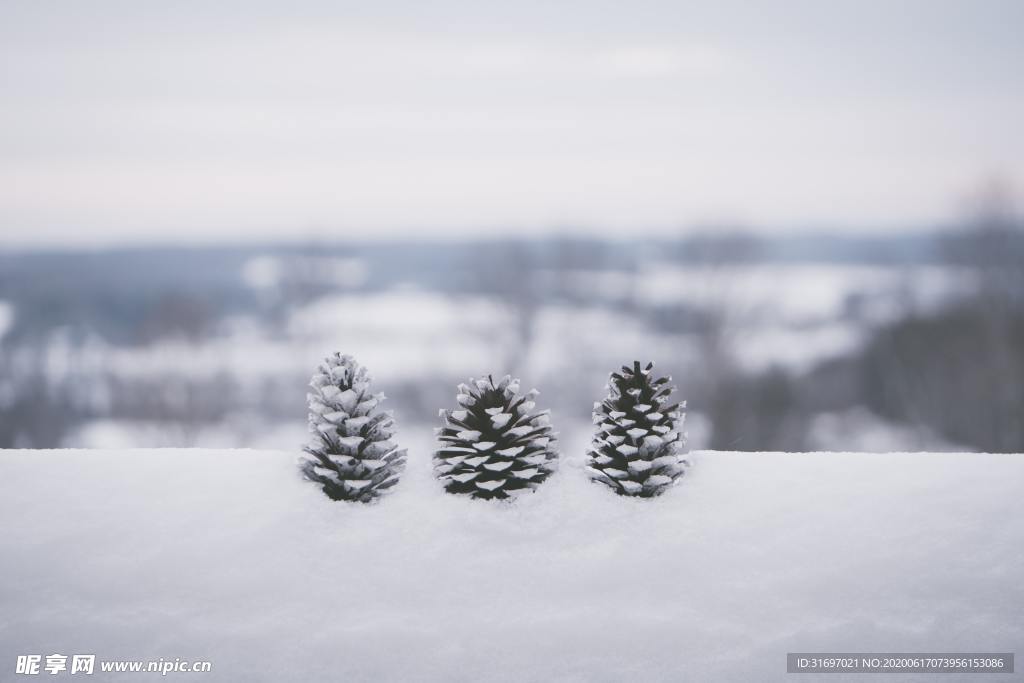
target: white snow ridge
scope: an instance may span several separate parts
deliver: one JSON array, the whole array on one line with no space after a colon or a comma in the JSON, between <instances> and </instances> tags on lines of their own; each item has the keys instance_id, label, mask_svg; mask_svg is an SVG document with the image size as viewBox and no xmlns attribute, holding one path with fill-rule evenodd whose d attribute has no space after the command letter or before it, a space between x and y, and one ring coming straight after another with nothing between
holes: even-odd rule
<instances>
[{"instance_id":1,"label":"white snow ridge","mask_svg":"<svg viewBox=\"0 0 1024 683\"><path fill-rule=\"evenodd\" d=\"M95 653L98 658L210 660L213 668L196 681L784 681L787 652L1019 652L1024 641L1024 458L1018 455L692 453L694 465L678 485L656 499L629 498L590 481L578 461L570 460L541 487L510 505L446 494L431 472L429 443L411 449L406 473L391 494L374 506L332 501L299 478L293 452L230 450L0 451L0 678L12 681L17 654ZM939 680L908 675L899 681Z\"/></svg>"}]
</instances>

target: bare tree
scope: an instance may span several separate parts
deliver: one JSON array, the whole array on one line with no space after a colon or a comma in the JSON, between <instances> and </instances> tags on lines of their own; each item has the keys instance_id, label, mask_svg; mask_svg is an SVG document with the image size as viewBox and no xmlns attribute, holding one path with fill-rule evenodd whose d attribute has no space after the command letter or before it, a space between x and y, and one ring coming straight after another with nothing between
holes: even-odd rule
<instances>
[{"instance_id":1,"label":"bare tree","mask_svg":"<svg viewBox=\"0 0 1024 683\"><path fill-rule=\"evenodd\" d=\"M957 443L989 451L1024 451L1024 309L1024 229L1005 186L996 182L988 186L972 204L971 216L955 231L941 240L941 251L949 267L965 273L974 285L969 293L938 313L914 314L881 329L865 355L864 382L867 402L881 414L935 430Z\"/></svg>"}]
</instances>

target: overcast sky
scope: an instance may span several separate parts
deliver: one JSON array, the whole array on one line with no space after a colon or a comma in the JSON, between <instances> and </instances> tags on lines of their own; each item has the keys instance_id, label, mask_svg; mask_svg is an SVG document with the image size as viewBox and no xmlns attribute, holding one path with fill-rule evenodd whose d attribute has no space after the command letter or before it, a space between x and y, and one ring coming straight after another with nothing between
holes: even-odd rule
<instances>
[{"instance_id":1,"label":"overcast sky","mask_svg":"<svg viewBox=\"0 0 1024 683\"><path fill-rule=\"evenodd\" d=\"M963 196L985 178L999 175L1019 190L1024 181L1024 1L990 1L632 2L283 2L0 0L0 244L59 244L479 234L576 228L610 235L739 222L760 230L809 229L883 230L917 228L951 218Z\"/></svg>"}]
</instances>

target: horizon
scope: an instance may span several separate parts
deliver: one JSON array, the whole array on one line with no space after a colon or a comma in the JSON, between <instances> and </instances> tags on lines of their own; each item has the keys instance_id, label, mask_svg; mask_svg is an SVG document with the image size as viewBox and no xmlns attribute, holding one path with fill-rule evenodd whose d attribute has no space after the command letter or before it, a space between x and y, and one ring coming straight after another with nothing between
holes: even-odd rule
<instances>
[{"instance_id":1,"label":"horizon","mask_svg":"<svg viewBox=\"0 0 1024 683\"><path fill-rule=\"evenodd\" d=\"M812 228L758 231L747 226L700 226L674 231L635 231L629 234L617 234L598 231L556 229L528 232L511 230L466 234L455 232L414 231L373 235L361 234L354 238L332 233L303 236L285 235L262 237L212 235L206 238L173 239L164 235L148 236L140 240L121 239L48 242L0 241L0 255L33 254L145 252L150 251L219 251L300 250L314 247L332 249L385 247L389 245L408 247L419 245L458 247L499 243L542 243L556 242L641 245L680 244L697 241L742 238L768 245L786 243L864 243L911 242L932 243L943 236L960 232L962 223L947 221L946 223L898 230L875 230Z\"/></svg>"}]
</instances>

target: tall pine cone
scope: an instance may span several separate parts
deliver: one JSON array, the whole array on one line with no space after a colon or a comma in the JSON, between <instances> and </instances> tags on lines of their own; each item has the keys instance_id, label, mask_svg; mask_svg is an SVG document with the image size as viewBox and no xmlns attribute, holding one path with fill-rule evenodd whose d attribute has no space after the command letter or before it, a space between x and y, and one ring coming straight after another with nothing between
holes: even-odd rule
<instances>
[{"instance_id":1,"label":"tall pine cone","mask_svg":"<svg viewBox=\"0 0 1024 683\"><path fill-rule=\"evenodd\" d=\"M593 480L607 485L621 495L648 497L660 495L683 474L685 463L681 454L686 439L680 432L684 417L682 409L686 404L667 404L673 388L668 377L652 379L653 362L643 369L637 360L631 368L623 365L621 373L611 373L608 387L609 395L602 403L595 403L594 422L597 426L595 437L588 452L587 470Z\"/></svg>"},{"instance_id":2,"label":"tall pine cone","mask_svg":"<svg viewBox=\"0 0 1024 683\"><path fill-rule=\"evenodd\" d=\"M323 362L311 381L312 392L308 394L311 443L304 449L307 453L300 465L306 478L322 485L322 490L333 500L370 502L396 484L405 465L406 451L398 449L391 440L393 433L393 415L376 409L385 398L383 394L369 394L370 375L352 356L335 353Z\"/></svg>"},{"instance_id":3,"label":"tall pine cone","mask_svg":"<svg viewBox=\"0 0 1024 683\"><path fill-rule=\"evenodd\" d=\"M549 411L531 413L535 405L536 389L519 396L519 381L506 376L496 384L492 376L478 380L470 379L469 384L460 384L457 399L460 409L439 412L446 425L437 431L441 447L435 454L435 472L449 493L468 494L475 498L507 498L519 492L538 487L557 467L556 434L550 430Z\"/></svg>"}]
</instances>

